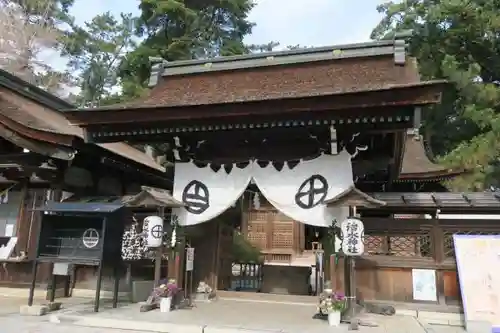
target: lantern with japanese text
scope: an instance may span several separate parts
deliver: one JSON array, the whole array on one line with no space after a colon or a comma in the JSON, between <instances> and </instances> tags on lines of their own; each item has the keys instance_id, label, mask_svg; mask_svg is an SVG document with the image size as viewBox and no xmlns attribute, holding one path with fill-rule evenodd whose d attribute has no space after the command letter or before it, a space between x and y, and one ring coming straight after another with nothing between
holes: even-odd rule
<instances>
[{"instance_id":1,"label":"lantern with japanese text","mask_svg":"<svg viewBox=\"0 0 500 333\"><path fill-rule=\"evenodd\" d=\"M163 219L158 216L149 216L144 219L143 228L143 232L145 236L146 242L146 246L154 248L155 247L159 247L162 245L164 232L163 229Z\"/></svg>"},{"instance_id":2,"label":"lantern with japanese text","mask_svg":"<svg viewBox=\"0 0 500 333\"><path fill-rule=\"evenodd\" d=\"M364 235L364 224L359 218L349 217L341 223L342 250L345 255L352 256L358 256L364 254L364 245L363 241Z\"/></svg>"}]
</instances>

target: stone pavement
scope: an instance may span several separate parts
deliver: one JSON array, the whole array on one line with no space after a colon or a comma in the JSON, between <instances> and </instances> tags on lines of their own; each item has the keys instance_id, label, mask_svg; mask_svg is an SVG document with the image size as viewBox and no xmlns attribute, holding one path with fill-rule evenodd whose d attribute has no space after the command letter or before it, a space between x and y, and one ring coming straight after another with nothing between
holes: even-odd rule
<instances>
[{"instance_id":1,"label":"stone pavement","mask_svg":"<svg viewBox=\"0 0 500 333\"><path fill-rule=\"evenodd\" d=\"M91 312L90 306L74 307L68 310L62 311L58 316L62 322L70 321L76 326L138 329L153 332L178 333L235 333L239 332L254 333L269 333L273 332L288 333L301 333L348 332L347 324L337 328L328 327L325 321L311 319L316 311L316 306L308 304L279 304L273 303L218 300L212 303L198 303L195 309L187 310L180 310L169 313L162 313L155 311L144 313L139 313L139 304L125 304L116 309L110 309L109 305L105 305L102 311L96 314ZM427 333L426 329L416 318L409 316L386 316L364 315L363 320L378 324L378 327L360 327L360 332L371 333ZM459 333L457 328L445 327L450 329L428 333Z\"/></svg>"},{"instance_id":2,"label":"stone pavement","mask_svg":"<svg viewBox=\"0 0 500 333\"><path fill-rule=\"evenodd\" d=\"M189 310L180 310L169 313L156 312L140 313L138 304L123 304L117 309L111 309L109 302L104 302L99 313L92 313L92 305L89 300L63 299L64 309L53 314L41 317L23 317L18 314L19 306L26 303L26 299L7 299L3 297L0 300L0 309L1 333L61 333L69 331L73 333L139 333L149 332L184 333L301 333L349 332L346 325L336 328L328 327L325 321L311 319L317 307L306 304L280 304L221 300L211 303L198 303L196 308ZM370 333L455 333L464 332L462 328L422 324L416 318L409 316L386 316L365 315L364 320L377 323L379 327L360 327L359 332Z\"/></svg>"},{"instance_id":3,"label":"stone pavement","mask_svg":"<svg viewBox=\"0 0 500 333\"><path fill-rule=\"evenodd\" d=\"M36 318L30 317L22 317L18 315L12 315L5 318L0 318L1 324L0 332L5 333L65 333L69 332L74 333L145 333L144 331L122 330L118 330L106 328L98 328L80 327L63 323L59 324L55 324L48 322L46 318L40 317Z\"/></svg>"}]
</instances>

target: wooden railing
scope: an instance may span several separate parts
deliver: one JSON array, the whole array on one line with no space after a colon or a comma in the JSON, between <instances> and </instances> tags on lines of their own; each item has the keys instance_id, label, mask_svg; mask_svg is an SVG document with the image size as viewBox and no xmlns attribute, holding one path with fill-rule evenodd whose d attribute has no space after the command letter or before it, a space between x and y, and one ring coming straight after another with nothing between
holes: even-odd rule
<instances>
[{"instance_id":1,"label":"wooden railing","mask_svg":"<svg viewBox=\"0 0 500 333\"><path fill-rule=\"evenodd\" d=\"M265 263L280 263L287 264L291 263L293 259L294 253L292 250L286 249L275 249L271 250L268 250L262 251L263 258Z\"/></svg>"}]
</instances>

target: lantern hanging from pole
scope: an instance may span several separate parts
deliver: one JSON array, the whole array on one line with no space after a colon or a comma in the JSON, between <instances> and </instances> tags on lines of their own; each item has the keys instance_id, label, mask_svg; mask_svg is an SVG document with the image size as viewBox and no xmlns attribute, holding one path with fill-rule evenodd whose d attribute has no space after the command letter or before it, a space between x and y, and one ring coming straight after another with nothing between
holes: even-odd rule
<instances>
[{"instance_id":1,"label":"lantern hanging from pole","mask_svg":"<svg viewBox=\"0 0 500 333\"><path fill-rule=\"evenodd\" d=\"M145 236L146 240L146 246L154 248L162 246L164 232L163 229L163 219L158 216L149 216L144 219L143 228L143 232Z\"/></svg>"},{"instance_id":2,"label":"lantern hanging from pole","mask_svg":"<svg viewBox=\"0 0 500 333\"><path fill-rule=\"evenodd\" d=\"M363 222L359 219L354 217L349 217L341 223L342 250L345 255L352 256L358 256L364 254L364 244L363 240L364 236L364 226Z\"/></svg>"}]
</instances>

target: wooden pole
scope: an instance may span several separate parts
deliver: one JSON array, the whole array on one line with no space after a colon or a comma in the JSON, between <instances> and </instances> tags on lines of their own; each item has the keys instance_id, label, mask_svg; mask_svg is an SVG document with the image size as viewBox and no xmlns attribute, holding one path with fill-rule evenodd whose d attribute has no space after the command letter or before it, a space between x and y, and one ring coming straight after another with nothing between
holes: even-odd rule
<instances>
[{"instance_id":1,"label":"wooden pole","mask_svg":"<svg viewBox=\"0 0 500 333\"><path fill-rule=\"evenodd\" d=\"M162 243L157 249L155 253L154 277L154 281L155 281L154 285L157 286L159 285L159 281L161 280L161 267L163 255L163 240ZM160 207L159 210L159 216L163 219L164 217L164 207ZM165 225L164 220L163 222Z\"/></svg>"},{"instance_id":2,"label":"wooden pole","mask_svg":"<svg viewBox=\"0 0 500 333\"><path fill-rule=\"evenodd\" d=\"M353 256L344 256L344 270L345 286L345 290L347 301L347 309L345 313L344 320L352 322L355 316L356 300L356 288L355 283L356 279L355 272L355 261ZM349 209L351 217L356 217L357 213L355 206L350 206Z\"/></svg>"}]
</instances>

